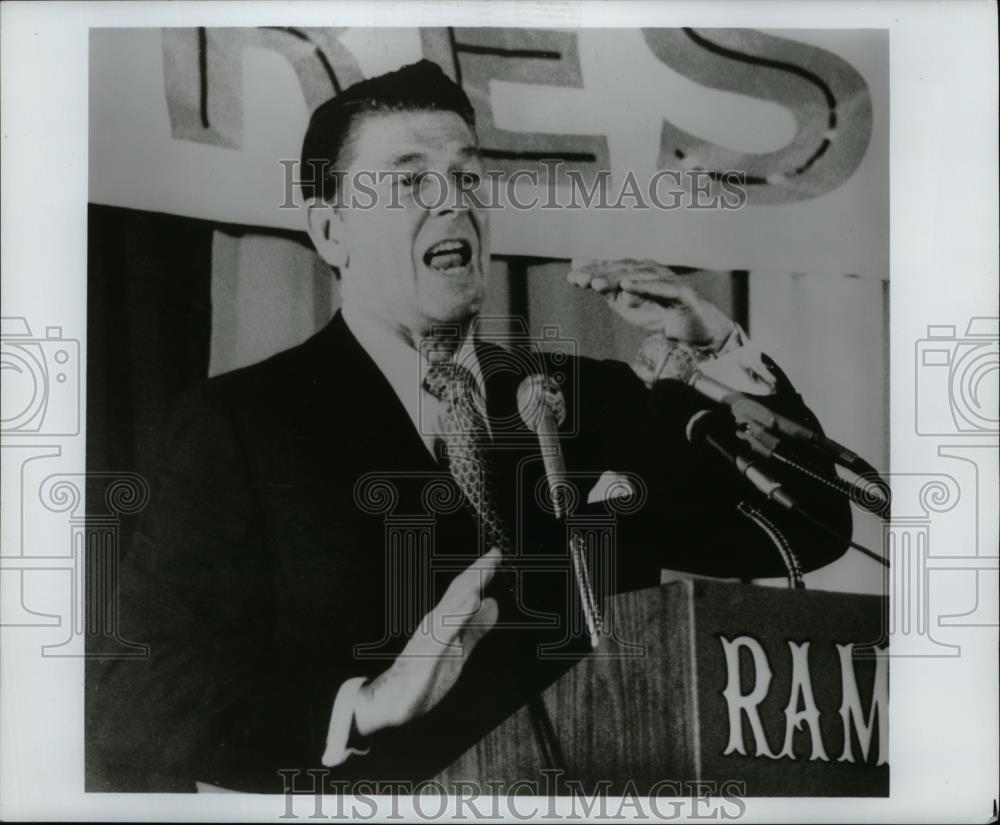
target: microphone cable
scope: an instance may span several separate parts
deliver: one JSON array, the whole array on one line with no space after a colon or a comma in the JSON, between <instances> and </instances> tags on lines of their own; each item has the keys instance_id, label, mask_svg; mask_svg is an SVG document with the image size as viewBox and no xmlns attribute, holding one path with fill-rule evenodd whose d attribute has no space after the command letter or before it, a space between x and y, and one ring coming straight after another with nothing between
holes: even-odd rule
<instances>
[{"instance_id":1,"label":"microphone cable","mask_svg":"<svg viewBox=\"0 0 1000 825\"><path fill-rule=\"evenodd\" d=\"M779 449L773 452L772 457L780 463L846 496L850 501L868 512L885 519L890 517L891 501L887 488L876 473L876 478L859 476L871 482L868 488L859 488L857 482L844 479L835 474L831 476L825 475L806 460L798 456L794 457Z\"/></svg>"}]
</instances>

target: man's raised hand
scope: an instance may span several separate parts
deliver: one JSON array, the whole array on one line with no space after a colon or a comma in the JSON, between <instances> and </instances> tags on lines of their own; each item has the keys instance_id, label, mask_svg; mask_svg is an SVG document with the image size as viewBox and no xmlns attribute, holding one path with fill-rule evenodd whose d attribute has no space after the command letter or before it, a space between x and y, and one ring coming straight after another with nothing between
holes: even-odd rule
<instances>
[{"instance_id":1,"label":"man's raised hand","mask_svg":"<svg viewBox=\"0 0 1000 825\"><path fill-rule=\"evenodd\" d=\"M426 713L439 703L456 682L471 651L498 620L498 606L495 599L482 596L495 574L502 554L496 547L454 578L438 604L423 618L417 630L389 668L361 689L355 708L355 724L361 736L368 736L382 729L402 725Z\"/></svg>"},{"instance_id":2,"label":"man's raised hand","mask_svg":"<svg viewBox=\"0 0 1000 825\"><path fill-rule=\"evenodd\" d=\"M719 348L733 330L734 323L713 304L700 296L690 285L685 277L674 272L667 266L652 260L621 259L617 260L573 260L566 279L578 288L591 289L604 296L609 306L629 323L654 332L662 332L665 336L696 345Z\"/></svg>"}]
</instances>

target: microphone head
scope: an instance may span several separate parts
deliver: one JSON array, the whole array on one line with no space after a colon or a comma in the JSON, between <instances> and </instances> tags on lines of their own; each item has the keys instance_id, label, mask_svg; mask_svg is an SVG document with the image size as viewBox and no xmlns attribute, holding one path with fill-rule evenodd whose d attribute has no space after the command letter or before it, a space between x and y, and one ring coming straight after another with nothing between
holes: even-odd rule
<instances>
[{"instance_id":1,"label":"microphone head","mask_svg":"<svg viewBox=\"0 0 1000 825\"><path fill-rule=\"evenodd\" d=\"M708 410L702 409L691 416L685 428L685 435L688 442L693 444L698 442L705 431L717 418L716 414Z\"/></svg>"},{"instance_id":2,"label":"microphone head","mask_svg":"<svg viewBox=\"0 0 1000 825\"><path fill-rule=\"evenodd\" d=\"M539 432L545 417L549 417L558 428L565 420L566 416L565 400L561 389L555 379L539 374L535 374L524 378L517 389L517 403L520 416L525 426L533 432Z\"/></svg>"},{"instance_id":3,"label":"microphone head","mask_svg":"<svg viewBox=\"0 0 1000 825\"><path fill-rule=\"evenodd\" d=\"M698 363L694 353L690 347L673 338L669 338L661 332L647 337L640 348L634 367L638 375L648 384L667 379L683 382L688 382L697 371Z\"/></svg>"}]
</instances>

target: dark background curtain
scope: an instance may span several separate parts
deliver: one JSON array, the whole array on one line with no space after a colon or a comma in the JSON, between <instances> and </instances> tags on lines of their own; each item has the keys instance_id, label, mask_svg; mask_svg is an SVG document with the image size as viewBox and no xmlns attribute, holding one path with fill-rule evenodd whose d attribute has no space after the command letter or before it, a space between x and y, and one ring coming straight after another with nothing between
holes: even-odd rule
<instances>
[{"instance_id":1,"label":"dark background curtain","mask_svg":"<svg viewBox=\"0 0 1000 825\"><path fill-rule=\"evenodd\" d=\"M211 280L212 224L183 217L90 205L88 216L88 336L87 359L87 517L90 522L103 518L107 485L124 472L135 472L150 480L154 470L163 421L178 393L207 375L211 329ZM115 698L100 695L97 671L109 661L103 657L114 642L102 620L113 610L114 593L102 588L102 579L110 572L97 562L98 555L88 551L86 595L88 603L86 646L88 659L85 698L86 788L95 791L130 791L129 778L109 769L104 749L110 744L99 734L115 711ZM117 518L118 560L129 548L136 515Z\"/></svg>"},{"instance_id":2,"label":"dark background curtain","mask_svg":"<svg viewBox=\"0 0 1000 825\"><path fill-rule=\"evenodd\" d=\"M211 336L212 223L163 214L91 205L88 220L87 471L135 470L148 478L155 465L157 438L165 415L178 393L207 375Z\"/></svg>"}]
</instances>

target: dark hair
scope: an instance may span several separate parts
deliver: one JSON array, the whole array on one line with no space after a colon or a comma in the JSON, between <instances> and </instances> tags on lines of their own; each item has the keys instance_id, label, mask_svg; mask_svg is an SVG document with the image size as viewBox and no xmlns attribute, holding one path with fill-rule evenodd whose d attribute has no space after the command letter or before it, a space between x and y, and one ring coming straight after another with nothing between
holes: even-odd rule
<instances>
[{"instance_id":1,"label":"dark hair","mask_svg":"<svg viewBox=\"0 0 1000 825\"><path fill-rule=\"evenodd\" d=\"M340 155L351 136L351 130L361 116L371 114L411 111L448 111L457 113L471 129L475 129L475 116L470 100L461 87L444 74L437 64L425 59L389 73L360 81L319 106L312 114L303 142L301 162L300 184L304 198L318 197L330 202L336 194L338 165L341 161Z\"/></svg>"}]
</instances>

